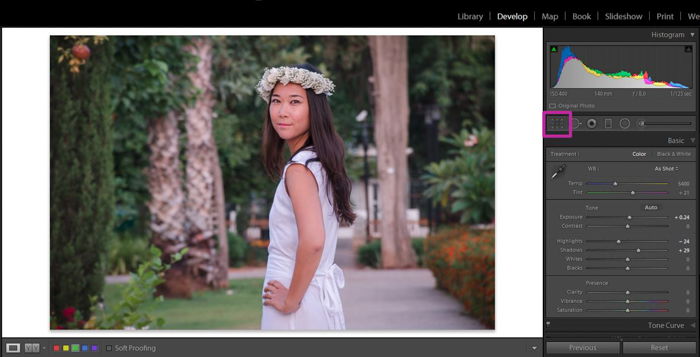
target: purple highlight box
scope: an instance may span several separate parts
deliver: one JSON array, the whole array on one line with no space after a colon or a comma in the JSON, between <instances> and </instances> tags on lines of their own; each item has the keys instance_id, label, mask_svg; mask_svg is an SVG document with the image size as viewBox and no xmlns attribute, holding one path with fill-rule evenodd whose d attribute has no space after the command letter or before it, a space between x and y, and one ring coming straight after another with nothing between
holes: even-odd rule
<instances>
[{"instance_id":1,"label":"purple highlight box","mask_svg":"<svg viewBox=\"0 0 700 357\"><path fill-rule=\"evenodd\" d=\"M543 138L573 138L573 130L572 111L543 111L542 118L542 132ZM546 120L548 115L568 115L568 134L547 134L546 129L547 124Z\"/></svg>"},{"instance_id":2,"label":"purple highlight box","mask_svg":"<svg viewBox=\"0 0 700 357\"><path fill-rule=\"evenodd\" d=\"M97 352L98 350L98 346L96 345L91 345L91 349L93 352Z\"/></svg>"}]
</instances>

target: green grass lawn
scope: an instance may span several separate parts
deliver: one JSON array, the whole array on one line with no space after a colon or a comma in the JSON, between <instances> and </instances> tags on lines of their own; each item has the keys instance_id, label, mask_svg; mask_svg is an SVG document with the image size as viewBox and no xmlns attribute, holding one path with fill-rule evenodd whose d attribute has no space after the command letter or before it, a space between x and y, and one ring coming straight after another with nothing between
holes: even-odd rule
<instances>
[{"instance_id":1,"label":"green grass lawn","mask_svg":"<svg viewBox=\"0 0 700 357\"><path fill-rule=\"evenodd\" d=\"M165 319L164 329L202 330L217 329L243 329L256 330L260 329L261 309L261 290L263 282L262 278L230 280L230 287L233 291L233 295L227 295L227 289L215 291L195 292L191 300L183 299L167 299L162 302L149 303L146 307L146 312L156 317L161 317ZM107 311L121 299L121 291L127 284L107 284L104 289L105 307Z\"/></svg>"}]
</instances>

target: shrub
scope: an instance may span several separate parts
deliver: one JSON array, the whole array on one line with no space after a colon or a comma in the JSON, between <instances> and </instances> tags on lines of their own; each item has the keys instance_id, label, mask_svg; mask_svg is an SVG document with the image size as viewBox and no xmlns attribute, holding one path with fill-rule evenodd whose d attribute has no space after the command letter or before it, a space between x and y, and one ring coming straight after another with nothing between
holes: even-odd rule
<instances>
[{"instance_id":1,"label":"shrub","mask_svg":"<svg viewBox=\"0 0 700 357\"><path fill-rule=\"evenodd\" d=\"M489 223L495 218L495 137L492 131L487 129L475 130L471 132L465 130L448 138L439 139L454 146L450 153L452 158L432 163L426 167L426 174L421 177L427 186L424 194L437 204L450 209L450 212L459 214L460 223Z\"/></svg>"},{"instance_id":2,"label":"shrub","mask_svg":"<svg viewBox=\"0 0 700 357\"><path fill-rule=\"evenodd\" d=\"M161 250L154 246L150 246L146 260L140 264L135 273L131 273L131 279L122 293L122 299L106 313L103 304L98 297L94 295L89 297L91 316L88 321L84 321L79 311L73 307L69 307L63 310L60 317L53 311L51 315L51 329L148 329L152 327L161 327L165 322L163 318L156 318L145 311L146 304L155 301L163 301L163 297L154 298L155 287L164 282L163 274L171 265L183 258L189 248L184 248L178 253L171 255L171 264L164 264L161 259ZM65 325L58 324L60 320L67 320Z\"/></svg>"},{"instance_id":3,"label":"shrub","mask_svg":"<svg viewBox=\"0 0 700 357\"><path fill-rule=\"evenodd\" d=\"M359 247L357 254L357 261L361 264L368 267L377 268L381 267L381 239L376 239L371 242ZM411 242L414 251L417 257L417 262L419 267L424 267L424 245L425 239L421 238L413 238Z\"/></svg>"},{"instance_id":4,"label":"shrub","mask_svg":"<svg viewBox=\"0 0 700 357\"><path fill-rule=\"evenodd\" d=\"M121 275L136 271L139 265L147 259L148 255L148 241L146 238L136 237L126 235L122 237L116 237L110 241L108 251L108 273L114 275Z\"/></svg>"},{"instance_id":5,"label":"shrub","mask_svg":"<svg viewBox=\"0 0 700 357\"><path fill-rule=\"evenodd\" d=\"M245 264L246 252L248 248L248 244L243 237L229 232L228 235L228 244L229 262L229 266L234 267L239 267Z\"/></svg>"},{"instance_id":6,"label":"shrub","mask_svg":"<svg viewBox=\"0 0 700 357\"><path fill-rule=\"evenodd\" d=\"M50 58L50 102L49 179L50 257L49 302L50 310L61 312L68 308L75 309L85 316L89 313L90 302L88 298L89 294L99 294L103 289L106 264L107 243L111 237L114 220L115 192L112 147L112 88L110 78L113 64L114 50L113 41L95 37L51 36L48 51ZM70 58L70 48L78 42L82 44L88 43L94 52L85 66L75 66L77 58ZM62 323L68 322L60 313L56 318Z\"/></svg>"},{"instance_id":7,"label":"shrub","mask_svg":"<svg viewBox=\"0 0 700 357\"><path fill-rule=\"evenodd\" d=\"M438 288L445 290L460 300L467 312L489 327L495 327L495 235L493 230L484 230L480 231L472 230L465 226L459 226L454 228L441 231L428 237L425 243L425 258L426 264L435 277Z\"/></svg>"},{"instance_id":8,"label":"shrub","mask_svg":"<svg viewBox=\"0 0 700 357\"><path fill-rule=\"evenodd\" d=\"M363 265L368 267L377 268L381 266L381 240L374 240L369 243L363 245L359 247L357 254L357 259L359 263Z\"/></svg>"},{"instance_id":9,"label":"shrub","mask_svg":"<svg viewBox=\"0 0 700 357\"><path fill-rule=\"evenodd\" d=\"M245 260L247 265L256 266L260 266L265 265L267 261L268 253L269 240L258 239L251 242L248 247L245 254Z\"/></svg>"}]
</instances>

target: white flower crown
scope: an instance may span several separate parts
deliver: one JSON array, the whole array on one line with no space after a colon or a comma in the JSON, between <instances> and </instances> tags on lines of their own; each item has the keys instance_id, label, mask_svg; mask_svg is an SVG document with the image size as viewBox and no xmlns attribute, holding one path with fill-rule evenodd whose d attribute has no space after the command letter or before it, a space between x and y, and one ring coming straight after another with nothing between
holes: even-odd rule
<instances>
[{"instance_id":1,"label":"white flower crown","mask_svg":"<svg viewBox=\"0 0 700 357\"><path fill-rule=\"evenodd\" d=\"M304 89L312 89L317 94L324 94L328 96L332 95L335 87L332 81L321 74L317 73L301 68L290 67L282 66L283 67L266 68L264 73L256 88L261 98L269 103L271 92L276 84L279 82L285 85L291 82L301 85Z\"/></svg>"}]
</instances>

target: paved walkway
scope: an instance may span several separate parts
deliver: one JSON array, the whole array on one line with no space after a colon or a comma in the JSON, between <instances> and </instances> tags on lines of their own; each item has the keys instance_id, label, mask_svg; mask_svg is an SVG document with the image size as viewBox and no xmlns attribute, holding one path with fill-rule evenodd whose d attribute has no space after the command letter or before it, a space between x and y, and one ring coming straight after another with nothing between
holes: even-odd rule
<instances>
[{"instance_id":1,"label":"paved walkway","mask_svg":"<svg viewBox=\"0 0 700 357\"><path fill-rule=\"evenodd\" d=\"M435 280L431 272L426 269L394 270L378 270L358 267L352 249L352 239L338 239L335 262L344 270L347 285L341 292L348 329L363 330L389 329L396 330L425 330L446 329L450 330L479 329L486 328L475 319L463 314L463 307L455 298L444 292L435 288Z\"/></svg>"},{"instance_id":2,"label":"paved walkway","mask_svg":"<svg viewBox=\"0 0 700 357\"><path fill-rule=\"evenodd\" d=\"M347 329L356 330L377 330L381 329L398 330L468 330L485 328L475 319L463 314L462 306L456 299L444 292L435 288L435 281L430 271L425 269L389 270L361 269L355 267L349 240L339 240L336 263L343 268L347 286L341 290L341 297L343 302ZM264 277L265 268L236 268L229 271L229 279ZM130 278L126 276L107 276L107 283L126 282Z\"/></svg>"},{"instance_id":3,"label":"paved walkway","mask_svg":"<svg viewBox=\"0 0 700 357\"><path fill-rule=\"evenodd\" d=\"M346 280L346 288L341 291L347 328L357 330L375 330L380 329L403 330L450 330L485 329L477 320L463 314L462 306L456 299L444 292L435 288L435 281L430 271L426 269L392 270L352 269L344 269Z\"/></svg>"}]
</instances>

